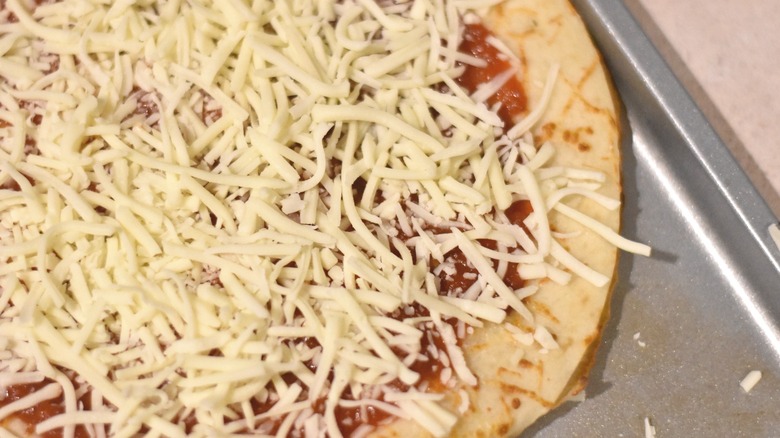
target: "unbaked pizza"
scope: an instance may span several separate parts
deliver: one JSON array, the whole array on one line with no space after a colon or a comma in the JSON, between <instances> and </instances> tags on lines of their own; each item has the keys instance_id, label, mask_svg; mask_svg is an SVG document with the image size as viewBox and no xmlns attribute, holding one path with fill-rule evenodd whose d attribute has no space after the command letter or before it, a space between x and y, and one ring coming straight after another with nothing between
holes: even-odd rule
<instances>
[{"instance_id":1,"label":"unbaked pizza","mask_svg":"<svg viewBox=\"0 0 780 438\"><path fill-rule=\"evenodd\" d=\"M88 437L279 436L304 437L512 436L582 388L607 314L618 249L649 255L649 247L619 237L620 161L617 104L600 58L576 12L566 0L134 0L0 0L0 436Z\"/></svg>"}]
</instances>

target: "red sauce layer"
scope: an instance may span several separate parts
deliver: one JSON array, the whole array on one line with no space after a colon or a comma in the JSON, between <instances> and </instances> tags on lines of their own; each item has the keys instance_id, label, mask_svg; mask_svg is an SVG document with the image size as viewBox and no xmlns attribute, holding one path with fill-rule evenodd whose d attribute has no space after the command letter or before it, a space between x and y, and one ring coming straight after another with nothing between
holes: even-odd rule
<instances>
[{"instance_id":1,"label":"red sauce layer","mask_svg":"<svg viewBox=\"0 0 780 438\"><path fill-rule=\"evenodd\" d=\"M64 413L65 409L64 404L64 395L59 396L42 402L33 407L16 412L12 417L20 420L28 425L26 432L31 435L34 433L34 426L54 416ZM0 408L33 393L54 382L52 379L47 378L40 382L35 383L12 385L0 391ZM85 426L77 426L75 429L75 438L89 438L90 435ZM57 438L63 436L63 431L60 429L53 429L41 435L44 438ZM85 410L89 410L91 406L90 392L88 392L78 400L83 405Z\"/></svg>"},{"instance_id":2,"label":"red sauce layer","mask_svg":"<svg viewBox=\"0 0 780 438\"><path fill-rule=\"evenodd\" d=\"M482 68L466 65L465 71L457 80L458 84L470 92L474 92L480 84L488 82L500 74L510 69L512 65L500 51L490 43L488 37L492 36L491 32L482 24L468 24L465 28L462 42L459 48L460 52L468 54L487 62L486 66ZM527 110L527 98L523 87L517 77L513 76L492 96L488 100L488 105L502 104L497 113L504 123L505 130L514 125L514 119Z\"/></svg>"}]
</instances>

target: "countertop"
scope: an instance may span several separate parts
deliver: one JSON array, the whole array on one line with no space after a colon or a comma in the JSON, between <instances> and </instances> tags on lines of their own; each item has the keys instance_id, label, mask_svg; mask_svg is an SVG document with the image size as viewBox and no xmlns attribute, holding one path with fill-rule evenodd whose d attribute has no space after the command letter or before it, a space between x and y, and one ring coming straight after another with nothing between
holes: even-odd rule
<instances>
[{"instance_id":1,"label":"countertop","mask_svg":"<svg viewBox=\"0 0 780 438\"><path fill-rule=\"evenodd\" d=\"M662 55L696 102L776 215L780 217L780 40L776 30L780 24L780 2L772 0L625 0L626 4Z\"/></svg>"}]
</instances>

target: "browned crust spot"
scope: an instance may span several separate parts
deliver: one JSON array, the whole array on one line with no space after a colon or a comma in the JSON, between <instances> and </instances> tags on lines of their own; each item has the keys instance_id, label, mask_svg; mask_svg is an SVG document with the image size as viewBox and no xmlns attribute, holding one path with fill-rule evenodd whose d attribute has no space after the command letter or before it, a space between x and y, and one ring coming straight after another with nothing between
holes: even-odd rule
<instances>
[{"instance_id":1,"label":"browned crust spot","mask_svg":"<svg viewBox=\"0 0 780 438\"><path fill-rule=\"evenodd\" d=\"M580 127L573 130L566 129L562 133L563 141L574 144L581 142L581 136L589 136L594 134L594 129L590 126L586 126L584 127Z\"/></svg>"},{"instance_id":2,"label":"browned crust spot","mask_svg":"<svg viewBox=\"0 0 780 438\"><path fill-rule=\"evenodd\" d=\"M535 144L541 144L553 138L556 131L557 125L553 122L548 122L541 126L539 130L539 133L534 135Z\"/></svg>"},{"instance_id":3,"label":"browned crust spot","mask_svg":"<svg viewBox=\"0 0 780 438\"><path fill-rule=\"evenodd\" d=\"M563 24L564 16L559 14L552 18L548 21L549 27L552 31L547 39L550 44L557 39L559 35L563 28Z\"/></svg>"},{"instance_id":4,"label":"browned crust spot","mask_svg":"<svg viewBox=\"0 0 780 438\"><path fill-rule=\"evenodd\" d=\"M540 302L532 300L528 300L527 304L531 309L534 313L538 314L543 315L551 321L556 324L560 323L559 319L555 317L550 308L546 305Z\"/></svg>"},{"instance_id":5,"label":"browned crust spot","mask_svg":"<svg viewBox=\"0 0 780 438\"><path fill-rule=\"evenodd\" d=\"M474 351L478 351L483 350L489 347L487 344L483 343L479 343L471 346L470 349Z\"/></svg>"},{"instance_id":6,"label":"browned crust spot","mask_svg":"<svg viewBox=\"0 0 780 438\"><path fill-rule=\"evenodd\" d=\"M534 364L531 362L523 360L519 363L519 367L523 368L527 370L533 369L538 375L539 379L538 381L539 389L540 390L543 383L544 371L544 364L541 362ZM507 375L512 376L516 378L521 378L524 376L524 372L520 372L502 367L498 367L497 373L499 376L503 375Z\"/></svg>"},{"instance_id":7,"label":"browned crust spot","mask_svg":"<svg viewBox=\"0 0 780 438\"><path fill-rule=\"evenodd\" d=\"M555 403L549 401L543 398L537 393L533 391L510 384L506 383L501 383L501 389L504 394L518 394L530 399L538 403L542 406L549 409L554 407Z\"/></svg>"},{"instance_id":8,"label":"browned crust spot","mask_svg":"<svg viewBox=\"0 0 780 438\"><path fill-rule=\"evenodd\" d=\"M543 384L544 374L544 361L539 361L536 368L539 375L539 378L537 388L539 392L541 392Z\"/></svg>"},{"instance_id":9,"label":"browned crust spot","mask_svg":"<svg viewBox=\"0 0 780 438\"><path fill-rule=\"evenodd\" d=\"M601 115L605 117L613 128L619 131L618 124L614 114L609 109L597 107L589 102L582 94L580 84L576 85L564 77L563 80L572 88L572 93L562 111L563 114L568 113L572 108L576 102L580 102L585 108L585 110L595 114Z\"/></svg>"},{"instance_id":10,"label":"browned crust spot","mask_svg":"<svg viewBox=\"0 0 780 438\"><path fill-rule=\"evenodd\" d=\"M592 63L590 64L583 75L580 79L579 83L577 85L577 89L580 91L587 81L601 64L599 59L597 59Z\"/></svg>"}]
</instances>

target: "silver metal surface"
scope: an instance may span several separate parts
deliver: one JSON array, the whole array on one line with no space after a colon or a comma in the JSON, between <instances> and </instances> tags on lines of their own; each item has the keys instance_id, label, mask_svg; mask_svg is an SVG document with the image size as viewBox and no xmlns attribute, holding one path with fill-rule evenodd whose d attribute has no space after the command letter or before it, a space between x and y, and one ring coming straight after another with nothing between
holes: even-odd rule
<instances>
[{"instance_id":1,"label":"silver metal surface","mask_svg":"<svg viewBox=\"0 0 780 438\"><path fill-rule=\"evenodd\" d=\"M644 437L644 418L649 416L660 437L780 437L780 252L767 231L777 220L620 0L573 0L605 57L624 104L624 235L653 245L655 252L651 259L626 255L621 258L612 314L592 373L585 402L567 404L535 424L523 437ZM762 370L763 380L747 395L738 384L750 370Z\"/></svg>"}]
</instances>

